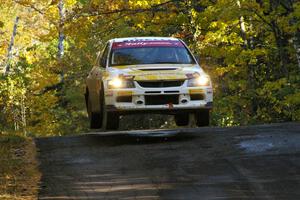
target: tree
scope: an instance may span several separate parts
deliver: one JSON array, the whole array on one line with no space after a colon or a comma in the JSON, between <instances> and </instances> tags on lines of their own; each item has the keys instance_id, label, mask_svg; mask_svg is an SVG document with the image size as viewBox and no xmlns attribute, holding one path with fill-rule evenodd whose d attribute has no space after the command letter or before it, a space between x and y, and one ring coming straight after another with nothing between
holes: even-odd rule
<instances>
[{"instance_id":1,"label":"tree","mask_svg":"<svg viewBox=\"0 0 300 200\"><path fill-rule=\"evenodd\" d=\"M18 0L8 1L0 0L0 66L4 67L7 62L8 48L11 56L9 63L11 67L9 76L2 76L0 83L0 127L2 131L19 131L26 134L45 135L63 134L86 131L87 123L83 94L84 90L84 79L94 62L97 52L101 50L108 39L117 37L140 36L172 36L182 38L195 53L201 57L201 66L212 76L215 93L214 111L212 116L214 125L228 126L253 123L300 120L299 88L300 58L300 3L295 0L282 1L266 0L238 0L234 1L224 0L215 1L207 0L140 0L136 1L98 0L39 0ZM9 48L12 37L17 15L19 18L17 30L14 39L14 48ZM162 121L169 119L155 118Z\"/></svg>"}]
</instances>

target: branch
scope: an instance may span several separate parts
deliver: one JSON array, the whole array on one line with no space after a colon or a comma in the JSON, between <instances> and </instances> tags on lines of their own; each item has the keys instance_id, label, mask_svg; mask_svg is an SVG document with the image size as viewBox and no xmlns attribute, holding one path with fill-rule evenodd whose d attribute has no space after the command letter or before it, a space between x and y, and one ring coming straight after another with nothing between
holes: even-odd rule
<instances>
[{"instance_id":1,"label":"branch","mask_svg":"<svg viewBox=\"0 0 300 200\"><path fill-rule=\"evenodd\" d=\"M262 16L259 14L257 10L249 8L244 8L244 9L254 13L257 17L261 19L262 21L263 22L273 29L273 25L269 22Z\"/></svg>"},{"instance_id":2,"label":"branch","mask_svg":"<svg viewBox=\"0 0 300 200\"><path fill-rule=\"evenodd\" d=\"M12 0L16 3L24 7L30 8L33 9L33 10L41 15L45 15L46 14L46 10L51 6L53 5L51 4L47 5L44 9L40 9L36 7L33 5L22 2L18 0ZM49 19L48 18L49 23L54 25L57 26L59 25L54 21Z\"/></svg>"},{"instance_id":3,"label":"branch","mask_svg":"<svg viewBox=\"0 0 300 200\"><path fill-rule=\"evenodd\" d=\"M293 12L293 7L290 7L283 2L281 1L279 2L280 4L288 13Z\"/></svg>"},{"instance_id":4,"label":"branch","mask_svg":"<svg viewBox=\"0 0 300 200\"><path fill-rule=\"evenodd\" d=\"M17 30L19 22L19 17L17 16L15 20L14 26L13 28L13 32L11 38L10 44L9 44L7 56L7 60L4 70L4 74L7 75L10 71L10 61L12 57L12 52L14 45L15 37L17 33Z\"/></svg>"},{"instance_id":5,"label":"branch","mask_svg":"<svg viewBox=\"0 0 300 200\"><path fill-rule=\"evenodd\" d=\"M44 11L38 8L33 5L22 2L18 0L13 0L14 2L25 7L30 8L42 15L46 14L44 12Z\"/></svg>"},{"instance_id":6,"label":"branch","mask_svg":"<svg viewBox=\"0 0 300 200\"><path fill-rule=\"evenodd\" d=\"M107 11L99 12L83 13L76 14L72 15L72 14L65 20L68 21L69 21L83 17L91 17L115 14L122 13L126 12L131 14L135 14L143 12L155 11L159 11L157 9L161 7L165 6L171 3L183 1L181 0L170 0L163 3L158 4L154 5L149 8L131 9L124 8L124 9L111 10Z\"/></svg>"}]
</instances>

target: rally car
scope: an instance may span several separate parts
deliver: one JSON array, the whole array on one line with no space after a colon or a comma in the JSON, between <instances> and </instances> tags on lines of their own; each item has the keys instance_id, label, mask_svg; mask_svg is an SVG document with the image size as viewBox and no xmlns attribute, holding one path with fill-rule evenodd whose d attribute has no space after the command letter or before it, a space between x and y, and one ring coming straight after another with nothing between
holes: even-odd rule
<instances>
[{"instance_id":1,"label":"rally car","mask_svg":"<svg viewBox=\"0 0 300 200\"><path fill-rule=\"evenodd\" d=\"M101 54L99 53L94 66L88 75L86 82L86 88L85 97L88 114L90 122L90 128L118 129L120 115L140 113L157 113L174 115L175 121L178 126L185 126L189 124L190 120L190 116L195 115L196 126L205 126L209 125L209 116L213 101L213 93L212 84L210 78L199 65L197 61L185 43L180 39L168 37L137 37L133 38L120 38L109 40Z\"/></svg>"}]
</instances>

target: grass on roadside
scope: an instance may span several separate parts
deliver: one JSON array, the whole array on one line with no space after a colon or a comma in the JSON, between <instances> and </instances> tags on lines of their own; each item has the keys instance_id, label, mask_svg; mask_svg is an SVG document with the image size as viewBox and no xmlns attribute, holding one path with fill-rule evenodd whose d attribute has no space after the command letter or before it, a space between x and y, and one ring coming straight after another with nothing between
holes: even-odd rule
<instances>
[{"instance_id":1,"label":"grass on roadside","mask_svg":"<svg viewBox=\"0 0 300 200\"><path fill-rule=\"evenodd\" d=\"M37 187L40 176L37 168L37 164L35 154L36 153L35 146L32 139L27 138L15 135L1 134L0 132L0 199L6 200L29 200L37 198Z\"/></svg>"}]
</instances>

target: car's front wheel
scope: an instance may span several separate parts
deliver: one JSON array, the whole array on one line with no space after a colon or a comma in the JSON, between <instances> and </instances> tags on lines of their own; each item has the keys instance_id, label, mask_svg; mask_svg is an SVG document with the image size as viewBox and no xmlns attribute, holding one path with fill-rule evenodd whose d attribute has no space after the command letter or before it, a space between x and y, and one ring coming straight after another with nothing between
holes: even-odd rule
<instances>
[{"instance_id":1,"label":"car's front wheel","mask_svg":"<svg viewBox=\"0 0 300 200\"><path fill-rule=\"evenodd\" d=\"M115 112L113 112L107 111L105 104L105 99L103 98L101 102L103 110L103 114L102 127L104 130L117 130L119 127L119 114Z\"/></svg>"},{"instance_id":2,"label":"car's front wheel","mask_svg":"<svg viewBox=\"0 0 300 200\"><path fill-rule=\"evenodd\" d=\"M207 108L207 110L201 110L196 112L198 113L195 113L195 118L196 124L198 127L209 126L210 118L210 112Z\"/></svg>"},{"instance_id":3,"label":"car's front wheel","mask_svg":"<svg viewBox=\"0 0 300 200\"><path fill-rule=\"evenodd\" d=\"M117 130L119 127L119 114L112 112L108 112L104 107L103 118L103 129L106 130Z\"/></svg>"},{"instance_id":4,"label":"car's front wheel","mask_svg":"<svg viewBox=\"0 0 300 200\"><path fill-rule=\"evenodd\" d=\"M86 90L85 98L87 110L88 115L90 122L90 128L93 129L100 129L102 126L102 114L101 110L100 112L92 112L92 104L90 99L88 90Z\"/></svg>"},{"instance_id":5,"label":"car's front wheel","mask_svg":"<svg viewBox=\"0 0 300 200\"><path fill-rule=\"evenodd\" d=\"M190 122L189 118L189 114L185 113L183 114L177 114L174 116L176 125L179 126L185 126L189 125L189 120Z\"/></svg>"}]
</instances>

